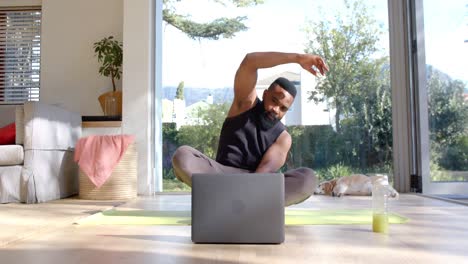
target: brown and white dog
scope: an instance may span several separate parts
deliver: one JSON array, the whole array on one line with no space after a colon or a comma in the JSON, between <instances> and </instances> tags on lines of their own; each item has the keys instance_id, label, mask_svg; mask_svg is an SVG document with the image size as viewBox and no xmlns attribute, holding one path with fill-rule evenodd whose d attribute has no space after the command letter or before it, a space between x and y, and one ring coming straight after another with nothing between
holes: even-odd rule
<instances>
[{"instance_id":1,"label":"brown and white dog","mask_svg":"<svg viewBox=\"0 0 468 264\"><path fill-rule=\"evenodd\" d=\"M340 197L343 195L372 195L372 185L377 182L385 183L388 184L388 177L385 175L380 175L368 176L361 174L352 174L354 175L346 176L342 177L328 181L323 182L319 184L314 194L320 194L336 196ZM388 185L389 191L389 196L394 197L398 197L398 193L392 186Z\"/></svg>"}]
</instances>

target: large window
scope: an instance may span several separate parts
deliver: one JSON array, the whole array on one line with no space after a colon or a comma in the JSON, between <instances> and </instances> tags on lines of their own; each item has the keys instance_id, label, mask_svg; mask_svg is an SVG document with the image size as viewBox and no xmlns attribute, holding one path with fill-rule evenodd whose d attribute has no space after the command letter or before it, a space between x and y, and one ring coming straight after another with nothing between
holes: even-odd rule
<instances>
[{"instance_id":1,"label":"large window","mask_svg":"<svg viewBox=\"0 0 468 264\"><path fill-rule=\"evenodd\" d=\"M200 1L207 5L203 8L190 6L190 1L175 1L171 7L166 6L166 12L189 14L191 19L201 22L219 17L246 16L244 22L248 29L239 32L232 38L211 39L191 37L180 31L186 24L173 21L165 24L163 34L163 145L164 155L163 166L164 190L189 190L175 180L171 165L171 156L176 147L185 144L193 146L211 157L215 157L219 131L233 96L232 84L236 68L248 51L279 51L320 54L325 58L330 68L327 78L316 78L305 72L298 65L286 65L260 71L257 86L259 96L275 77L284 76L296 83L298 90L293 109L283 120L293 138L293 145L283 170L303 166L313 168L322 180L358 173L373 174L386 174L393 182L392 115L391 88L389 75L388 18L387 1L349 1L335 0L326 2L303 0L299 1L269 0L261 4L243 9L230 7L215 9L209 5L215 5L216 1Z\"/></svg>"},{"instance_id":2,"label":"large window","mask_svg":"<svg viewBox=\"0 0 468 264\"><path fill-rule=\"evenodd\" d=\"M11 103L21 103L27 101L39 101L40 77L40 48L41 26L41 7L33 8L0 8L0 104Z\"/></svg>"},{"instance_id":3,"label":"large window","mask_svg":"<svg viewBox=\"0 0 468 264\"><path fill-rule=\"evenodd\" d=\"M427 100L427 110L429 133L429 174L423 187L424 193L445 195L449 197L463 194L465 198L468 192L468 61L464 58L468 58L468 44L467 40L468 24L468 0L456 0L443 2L435 0L423 0L420 8L415 11L423 15L415 16L419 18L424 17L424 30L419 29L418 34L424 34L425 56L425 86L427 98L421 98Z\"/></svg>"}]
</instances>

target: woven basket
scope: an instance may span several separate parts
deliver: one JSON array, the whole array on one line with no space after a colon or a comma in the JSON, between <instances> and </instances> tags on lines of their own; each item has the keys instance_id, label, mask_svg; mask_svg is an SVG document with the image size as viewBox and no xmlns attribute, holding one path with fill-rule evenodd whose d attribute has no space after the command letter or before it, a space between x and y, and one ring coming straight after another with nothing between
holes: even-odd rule
<instances>
[{"instance_id":1,"label":"woven basket","mask_svg":"<svg viewBox=\"0 0 468 264\"><path fill-rule=\"evenodd\" d=\"M103 185L99 189L93 184L85 173L80 168L79 175L79 196L81 199L96 200L122 200L135 198L137 195L137 153L135 144L128 145L128 147L122 158L113 171L111 175Z\"/></svg>"}]
</instances>

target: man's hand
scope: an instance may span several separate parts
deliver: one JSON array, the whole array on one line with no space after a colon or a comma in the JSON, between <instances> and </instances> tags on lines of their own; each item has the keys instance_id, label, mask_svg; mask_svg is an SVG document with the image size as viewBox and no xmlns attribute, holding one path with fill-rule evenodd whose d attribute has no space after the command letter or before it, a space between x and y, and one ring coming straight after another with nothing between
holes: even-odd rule
<instances>
[{"instance_id":1,"label":"man's hand","mask_svg":"<svg viewBox=\"0 0 468 264\"><path fill-rule=\"evenodd\" d=\"M329 69L322 58L319 56L311 54L302 54L299 56L299 60L298 62L301 66L303 68L311 73L316 76L319 71L321 75L325 75L325 73L330 70Z\"/></svg>"}]
</instances>

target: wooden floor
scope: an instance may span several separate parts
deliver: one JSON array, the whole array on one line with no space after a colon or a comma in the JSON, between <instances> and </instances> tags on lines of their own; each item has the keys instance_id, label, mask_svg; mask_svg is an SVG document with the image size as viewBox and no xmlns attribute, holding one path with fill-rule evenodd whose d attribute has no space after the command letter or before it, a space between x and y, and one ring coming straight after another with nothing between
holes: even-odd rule
<instances>
[{"instance_id":1,"label":"wooden floor","mask_svg":"<svg viewBox=\"0 0 468 264\"><path fill-rule=\"evenodd\" d=\"M370 225L296 226L286 226L286 242L279 245L216 245L194 244L190 241L190 226L88 226L72 225L69 217L61 224L53 223L56 227L0 246L0 263L64 263L68 264L81 263L215 263L346 263L425 263L468 263L468 206L409 194L400 196L399 200L391 200L391 210L410 218L407 224L391 225L389 235L373 233ZM161 210L190 210L190 195L159 195L154 197L143 197L119 206L126 208ZM341 198L318 196L313 196L301 204L293 207L303 208L328 209L370 208L370 197L347 197ZM66 203L68 208L64 215L70 214L74 203L77 203L74 220L94 211L87 211L91 205L84 201L70 199L42 205L36 205L44 208L35 213L42 218L48 207L56 215L61 213L59 204ZM0 205L0 218L18 218L13 205ZM23 210L16 224L23 226L33 219L34 213L25 214ZM104 208L110 204L96 204L93 208ZM5 226L1 225L0 233L5 232ZM14 228L14 223L10 223L8 228Z\"/></svg>"}]
</instances>

